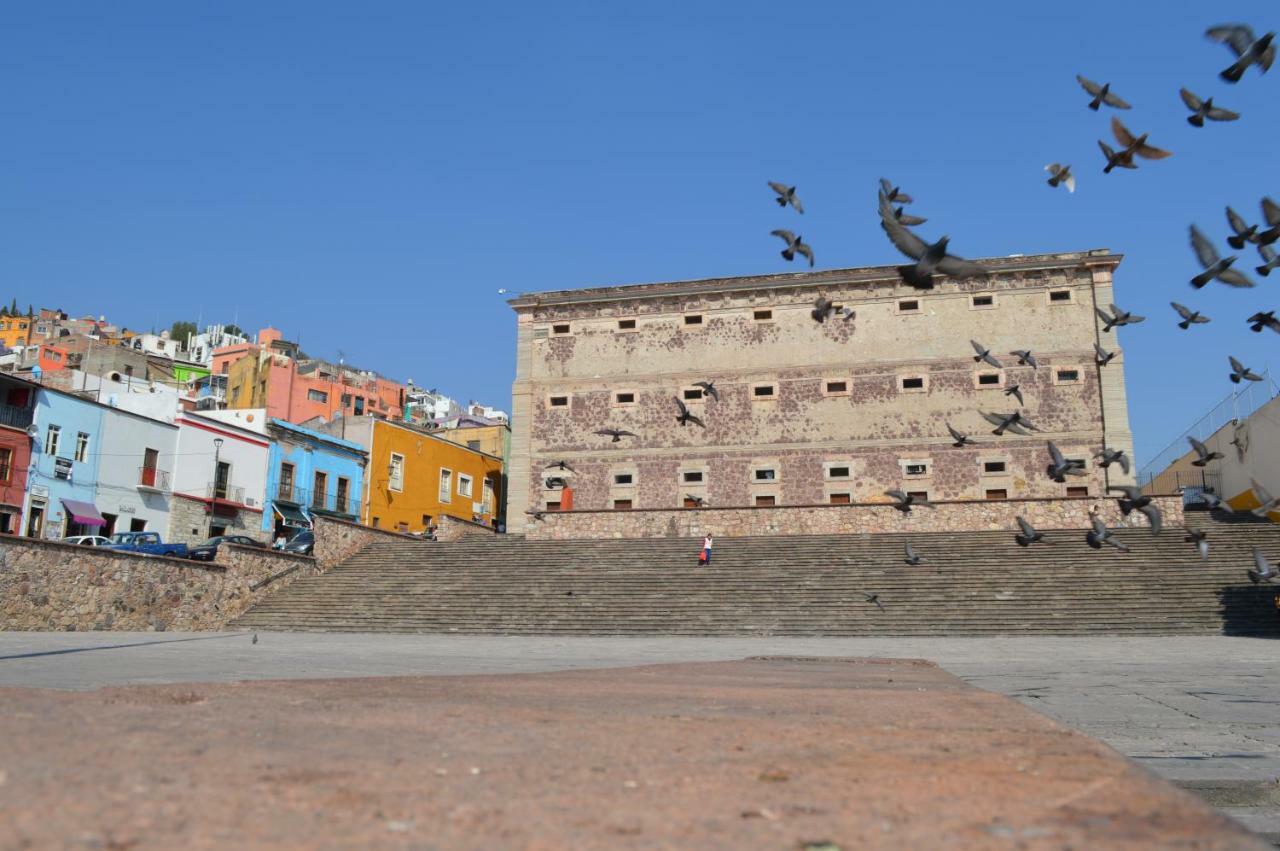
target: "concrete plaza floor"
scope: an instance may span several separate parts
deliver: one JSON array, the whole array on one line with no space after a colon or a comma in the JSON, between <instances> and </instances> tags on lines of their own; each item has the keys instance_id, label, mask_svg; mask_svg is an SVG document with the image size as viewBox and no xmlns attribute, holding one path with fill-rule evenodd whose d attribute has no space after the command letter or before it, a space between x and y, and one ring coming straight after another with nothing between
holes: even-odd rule
<instances>
[{"instance_id":1,"label":"concrete plaza floor","mask_svg":"<svg viewBox=\"0 0 1280 851\"><path fill-rule=\"evenodd\" d=\"M1103 741L1158 774L1201 792L1212 802L1264 836L1280 835L1280 641L1216 636L1050 638L803 639L787 638L559 638L261 633L255 645L247 633L162 634L152 633L0 633L0 685L82 690L115 685L281 679L521 673L668 663L732 660L761 655L921 658L931 660L971 684L1007 696Z\"/></svg>"}]
</instances>

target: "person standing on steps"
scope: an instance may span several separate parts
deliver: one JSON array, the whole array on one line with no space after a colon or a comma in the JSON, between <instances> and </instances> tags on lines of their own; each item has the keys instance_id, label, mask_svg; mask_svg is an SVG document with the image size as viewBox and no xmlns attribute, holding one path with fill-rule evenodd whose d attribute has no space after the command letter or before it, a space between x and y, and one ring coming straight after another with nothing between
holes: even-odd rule
<instances>
[{"instance_id":1,"label":"person standing on steps","mask_svg":"<svg viewBox=\"0 0 1280 851\"><path fill-rule=\"evenodd\" d=\"M708 532L704 537L698 563L699 566L709 566L711 562L712 549L713 545L713 536Z\"/></svg>"}]
</instances>

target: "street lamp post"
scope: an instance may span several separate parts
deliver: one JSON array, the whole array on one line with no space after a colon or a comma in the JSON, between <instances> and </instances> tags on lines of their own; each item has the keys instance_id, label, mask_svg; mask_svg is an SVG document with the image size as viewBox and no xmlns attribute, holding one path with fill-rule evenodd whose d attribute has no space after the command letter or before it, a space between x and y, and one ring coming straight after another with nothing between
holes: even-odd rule
<instances>
[{"instance_id":1,"label":"street lamp post","mask_svg":"<svg viewBox=\"0 0 1280 851\"><path fill-rule=\"evenodd\" d=\"M211 538L212 526L215 513L218 496L218 475L220 456L220 450L224 440L221 438L214 438L213 442L215 449L215 460L211 485L211 491L210 514L207 526L207 532L206 539Z\"/></svg>"}]
</instances>

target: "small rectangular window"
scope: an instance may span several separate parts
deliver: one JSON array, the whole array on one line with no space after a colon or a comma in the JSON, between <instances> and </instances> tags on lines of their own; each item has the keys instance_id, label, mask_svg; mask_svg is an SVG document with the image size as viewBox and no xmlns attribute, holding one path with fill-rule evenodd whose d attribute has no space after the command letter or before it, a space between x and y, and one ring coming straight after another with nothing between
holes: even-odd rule
<instances>
[{"instance_id":1,"label":"small rectangular window","mask_svg":"<svg viewBox=\"0 0 1280 851\"><path fill-rule=\"evenodd\" d=\"M636 329L636 319L620 319L618 322L618 330L632 330Z\"/></svg>"},{"instance_id":2,"label":"small rectangular window","mask_svg":"<svg viewBox=\"0 0 1280 851\"><path fill-rule=\"evenodd\" d=\"M907 299L898 301L897 308L899 313L903 313L918 312L920 308L920 302L916 299Z\"/></svg>"},{"instance_id":3,"label":"small rectangular window","mask_svg":"<svg viewBox=\"0 0 1280 851\"><path fill-rule=\"evenodd\" d=\"M773 316L771 309L760 309L753 311L753 319L757 321L766 321L771 320Z\"/></svg>"},{"instance_id":4,"label":"small rectangular window","mask_svg":"<svg viewBox=\"0 0 1280 851\"><path fill-rule=\"evenodd\" d=\"M901 388L904 390L920 390L924 389L924 377L915 376L913 377L903 377L901 380Z\"/></svg>"},{"instance_id":5,"label":"small rectangular window","mask_svg":"<svg viewBox=\"0 0 1280 851\"><path fill-rule=\"evenodd\" d=\"M568 335L571 331L571 325L566 323L564 324L556 324L552 326L552 333L555 335Z\"/></svg>"},{"instance_id":6,"label":"small rectangular window","mask_svg":"<svg viewBox=\"0 0 1280 851\"><path fill-rule=\"evenodd\" d=\"M848 493L833 493L829 495L829 504L851 504L851 495Z\"/></svg>"},{"instance_id":7,"label":"small rectangular window","mask_svg":"<svg viewBox=\"0 0 1280 851\"><path fill-rule=\"evenodd\" d=\"M633 484L633 474L627 473L614 474L614 484L625 486Z\"/></svg>"},{"instance_id":8,"label":"small rectangular window","mask_svg":"<svg viewBox=\"0 0 1280 851\"><path fill-rule=\"evenodd\" d=\"M772 385L758 385L753 388L753 397L757 399L764 399L773 398L775 395L775 387Z\"/></svg>"},{"instance_id":9,"label":"small rectangular window","mask_svg":"<svg viewBox=\"0 0 1280 851\"><path fill-rule=\"evenodd\" d=\"M1086 486L1068 486L1066 490L1066 495L1069 497L1089 497L1089 488Z\"/></svg>"},{"instance_id":10,"label":"small rectangular window","mask_svg":"<svg viewBox=\"0 0 1280 851\"><path fill-rule=\"evenodd\" d=\"M623 405L634 404L636 400L634 392L620 392L616 394L616 404Z\"/></svg>"},{"instance_id":11,"label":"small rectangular window","mask_svg":"<svg viewBox=\"0 0 1280 851\"><path fill-rule=\"evenodd\" d=\"M51 424L47 428L44 449L45 454L55 456L58 454L60 438L60 426Z\"/></svg>"},{"instance_id":12,"label":"small rectangular window","mask_svg":"<svg viewBox=\"0 0 1280 851\"><path fill-rule=\"evenodd\" d=\"M826 384L826 392L831 395L840 394L848 393L848 381L828 381Z\"/></svg>"},{"instance_id":13,"label":"small rectangular window","mask_svg":"<svg viewBox=\"0 0 1280 851\"><path fill-rule=\"evenodd\" d=\"M613 510L629 510L633 507L631 499L615 499L613 502Z\"/></svg>"},{"instance_id":14,"label":"small rectangular window","mask_svg":"<svg viewBox=\"0 0 1280 851\"><path fill-rule=\"evenodd\" d=\"M776 471L770 468L755 469L753 476L755 481L774 481L776 478Z\"/></svg>"},{"instance_id":15,"label":"small rectangular window","mask_svg":"<svg viewBox=\"0 0 1280 851\"><path fill-rule=\"evenodd\" d=\"M85 462L88 457L89 442L90 438L89 434L80 431L77 436L74 458L76 462Z\"/></svg>"},{"instance_id":16,"label":"small rectangular window","mask_svg":"<svg viewBox=\"0 0 1280 851\"><path fill-rule=\"evenodd\" d=\"M701 388L689 388L683 390L683 398L687 401L692 401L701 400L705 394Z\"/></svg>"},{"instance_id":17,"label":"small rectangular window","mask_svg":"<svg viewBox=\"0 0 1280 851\"><path fill-rule=\"evenodd\" d=\"M473 494L473 478L464 474L459 474L458 478L457 489L458 494L465 498L472 498Z\"/></svg>"},{"instance_id":18,"label":"small rectangular window","mask_svg":"<svg viewBox=\"0 0 1280 851\"><path fill-rule=\"evenodd\" d=\"M908 496L918 499L928 501L928 495L927 491L907 491Z\"/></svg>"},{"instance_id":19,"label":"small rectangular window","mask_svg":"<svg viewBox=\"0 0 1280 851\"><path fill-rule=\"evenodd\" d=\"M985 498L988 500L1003 500L1008 498L1008 494L1006 489L1001 488L999 489L987 489L985 492Z\"/></svg>"},{"instance_id":20,"label":"small rectangular window","mask_svg":"<svg viewBox=\"0 0 1280 851\"><path fill-rule=\"evenodd\" d=\"M683 316L685 326L694 326L703 324L703 316L700 314L691 314Z\"/></svg>"},{"instance_id":21,"label":"small rectangular window","mask_svg":"<svg viewBox=\"0 0 1280 851\"><path fill-rule=\"evenodd\" d=\"M1071 301L1072 295L1070 290L1054 290L1049 291L1048 298L1051 303L1065 303Z\"/></svg>"},{"instance_id":22,"label":"small rectangular window","mask_svg":"<svg viewBox=\"0 0 1280 851\"><path fill-rule=\"evenodd\" d=\"M549 400L550 407L568 407L569 401L568 396L552 396Z\"/></svg>"},{"instance_id":23,"label":"small rectangular window","mask_svg":"<svg viewBox=\"0 0 1280 851\"><path fill-rule=\"evenodd\" d=\"M976 295L976 294L971 297L971 306L977 308L994 306L994 296L989 294Z\"/></svg>"},{"instance_id":24,"label":"small rectangular window","mask_svg":"<svg viewBox=\"0 0 1280 851\"><path fill-rule=\"evenodd\" d=\"M977 378L978 384L982 386L999 386L1000 382L1000 377L999 373L980 373Z\"/></svg>"},{"instance_id":25,"label":"small rectangular window","mask_svg":"<svg viewBox=\"0 0 1280 851\"><path fill-rule=\"evenodd\" d=\"M850 475L850 468L847 466L833 466L828 469L828 478L837 479L848 478Z\"/></svg>"},{"instance_id":26,"label":"small rectangular window","mask_svg":"<svg viewBox=\"0 0 1280 851\"><path fill-rule=\"evenodd\" d=\"M983 465L984 473L1002 473L1006 472L1006 463L1003 461L986 461Z\"/></svg>"},{"instance_id":27,"label":"small rectangular window","mask_svg":"<svg viewBox=\"0 0 1280 851\"><path fill-rule=\"evenodd\" d=\"M700 483L704 481L704 475L702 471L685 471L683 474L683 481L686 483Z\"/></svg>"},{"instance_id":28,"label":"small rectangular window","mask_svg":"<svg viewBox=\"0 0 1280 851\"><path fill-rule=\"evenodd\" d=\"M388 488L393 491L402 491L403 487L404 467L405 459L403 455L396 453L391 453L388 468Z\"/></svg>"},{"instance_id":29,"label":"small rectangular window","mask_svg":"<svg viewBox=\"0 0 1280 851\"><path fill-rule=\"evenodd\" d=\"M696 508L700 507L699 501L693 498L686 496L683 500L682 504L684 508Z\"/></svg>"},{"instance_id":30,"label":"small rectangular window","mask_svg":"<svg viewBox=\"0 0 1280 851\"><path fill-rule=\"evenodd\" d=\"M549 512L557 512L561 510L561 501L547 501L545 510Z\"/></svg>"},{"instance_id":31,"label":"small rectangular window","mask_svg":"<svg viewBox=\"0 0 1280 851\"><path fill-rule=\"evenodd\" d=\"M328 401L328 393L320 390L310 389L307 394L308 400L323 403Z\"/></svg>"},{"instance_id":32,"label":"small rectangular window","mask_svg":"<svg viewBox=\"0 0 1280 851\"><path fill-rule=\"evenodd\" d=\"M450 503L452 491L452 471L441 467L440 474L438 492L438 501L445 503Z\"/></svg>"},{"instance_id":33,"label":"small rectangular window","mask_svg":"<svg viewBox=\"0 0 1280 851\"><path fill-rule=\"evenodd\" d=\"M1073 383L1079 381L1079 371L1075 369L1059 369L1056 374L1057 381L1060 383Z\"/></svg>"},{"instance_id":34,"label":"small rectangular window","mask_svg":"<svg viewBox=\"0 0 1280 851\"><path fill-rule=\"evenodd\" d=\"M922 476L927 474L928 468L926 463L909 463L905 465L905 474L911 476Z\"/></svg>"},{"instance_id":35,"label":"small rectangular window","mask_svg":"<svg viewBox=\"0 0 1280 851\"><path fill-rule=\"evenodd\" d=\"M754 502L755 506L760 507L767 507L776 505L776 498L772 495L756 495Z\"/></svg>"}]
</instances>

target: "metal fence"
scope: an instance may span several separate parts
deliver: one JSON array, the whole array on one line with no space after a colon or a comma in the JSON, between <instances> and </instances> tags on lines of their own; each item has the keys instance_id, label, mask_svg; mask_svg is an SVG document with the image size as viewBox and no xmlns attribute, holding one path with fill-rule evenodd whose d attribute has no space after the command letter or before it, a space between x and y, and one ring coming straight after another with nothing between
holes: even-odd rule
<instances>
[{"instance_id":1,"label":"metal fence","mask_svg":"<svg viewBox=\"0 0 1280 851\"><path fill-rule=\"evenodd\" d=\"M1270 373L1265 371L1261 382L1245 382L1244 386L1224 398L1139 469L1137 476L1138 486L1144 486L1191 449L1186 438L1191 437L1204 441L1225 425L1233 421L1242 421L1280 394L1280 388L1272 379Z\"/></svg>"}]
</instances>

